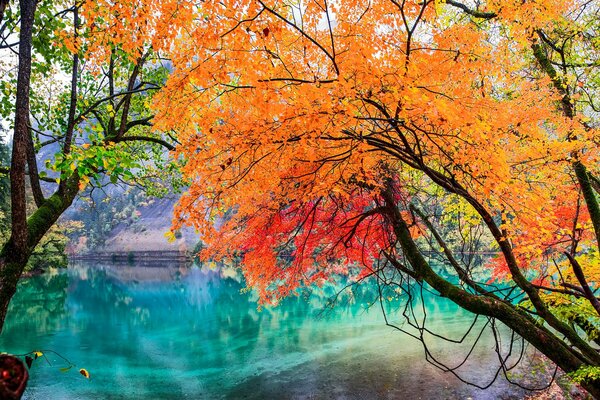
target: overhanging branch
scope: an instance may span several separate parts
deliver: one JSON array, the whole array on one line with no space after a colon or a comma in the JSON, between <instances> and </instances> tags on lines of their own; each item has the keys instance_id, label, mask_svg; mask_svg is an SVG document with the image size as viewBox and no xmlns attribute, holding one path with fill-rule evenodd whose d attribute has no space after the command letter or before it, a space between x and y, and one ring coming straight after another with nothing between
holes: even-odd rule
<instances>
[{"instance_id":1,"label":"overhanging branch","mask_svg":"<svg viewBox=\"0 0 600 400\"><path fill-rule=\"evenodd\" d=\"M162 139L153 137L145 136L124 136L126 137L121 137L116 140L116 142L137 141L142 141L154 143L159 144L168 149L169 150L173 150L176 148L171 144Z\"/></svg>"},{"instance_id":2,"label":"overhanging branch","mask_svg":"<svg viewBox=\"0 0 600 400\"><path fill-rule=\"evenodd\" d=\"M494 12L483 12L478 10L474 10L459 2L452 0L446 0L447 4L460 9L466 13L476 18L491 19L495 18L498 14Z\"/></svg>"}]
</instances>

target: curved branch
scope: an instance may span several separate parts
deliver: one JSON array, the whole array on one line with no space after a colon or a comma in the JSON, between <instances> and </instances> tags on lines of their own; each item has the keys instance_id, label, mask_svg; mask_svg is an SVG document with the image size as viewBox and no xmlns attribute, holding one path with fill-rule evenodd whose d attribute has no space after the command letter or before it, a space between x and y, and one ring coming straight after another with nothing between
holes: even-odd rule
<instances>
[{"instance_id":1,"label":"curved branch","mask_svg":"<svg viewBox=\"0 0 600 400\"><path fill-rule=\"evenodd\" d=\"M459 278L478 293L500 300L498 297L490 293L475 282L470 278L467 272L459 263L454 256L444 240L434 227L427 217L416 207L412 203L409 208L416 213L424 223L433 235L436 241L443 251L446 258L458 274Z\"/></svg>"},{"instance_id":2,"label":"curved branch","mask_svg":"<svg viewBox=\"0 0 600 400\"><path fill-rule=\"evenodd\" d=\"M584 274L581 266L577 260L568 252L564 252L568 259L571 264L573 270L576 277L580 283L586 298L594 308L600 316L600 301L596 297L588 284Z\"/></svg>"},{"instance_id":3,"label":"curved branch","mask_svg":"<svg viewBox=\"0 0 600 400\"><path fill-rule=\"evenodd\" d=\"M128 93L130 94L125 95L119 104L115 107L115 111L122 105L123 109L120 122L118 131L116 135L118 138L123 136L125 134L127 126L127 120L129 117L129 111L132 97L133 93ZM150 53L149 49L147 52L140 57L137 61L129 78L127 89L128 92L132 92L135 88L135 83L142 68L146 60Z\"/></svg>"},{"instance_id":4,"label":"curved branch","mask_svg":"<svg viewBox=\"0 0 600 400\"><path fill-rule=\"evenodd\" d=\"M474 10L459 2L452 0L446 0L447 4L460 9L466 13L476 18L488 19L492 19L498 16L498 14L494 12L483 12L478 10Z\"/></svg>"},{"instance_id":5,"label":"curved branch","mask_svg":"<svg viewBox=\"0 0 600 400\"><path fill-rule=\"evenodd\" d=\"M400 244L404 255L408 260L417 274L443 297L447 298L468 311L496 318L500 320L541 351L564 370L568 371L577 370L582 364L589 363L594 364L597 357L586 351L585 355L576 351L560 339L544 326L536 322L533 318L511 305L493 298L470 293L450 283L434 271L420 252L410 233L408 227L396 205L391 187L381 192L385 204L388 208L387 216L394 233Z\"/></svg>"},{"instance_id":6,"label":"curved branch","mask_svg":"<svg viewBox=\"0 0 600 400\"><path fill-rule=\"evenodd\" d=\"M311 36L306 33L303 29L293 22L290 21L286 18L273 9L269 7L262 1L258 0L258 2L263 8L265 10L273 15L297 31L303 36L315 45L329 58L333 65L336 75L339 75L339 69L335 57L335 53L332 54L315 39Z\"/></svg>"},{"instance_id":7,"label":"curved branch","mask_svg":"<svg viewBox=\"0 0 600 400\"><path fill-rule=\"evenodd\" d=\"M146 136L125 136L116 139L115 142L140 141L150 142L154 143L159 144L168 149L169 150L173 150L176 148L171 144L162 139Z\"/></svg>"}]
</instances>

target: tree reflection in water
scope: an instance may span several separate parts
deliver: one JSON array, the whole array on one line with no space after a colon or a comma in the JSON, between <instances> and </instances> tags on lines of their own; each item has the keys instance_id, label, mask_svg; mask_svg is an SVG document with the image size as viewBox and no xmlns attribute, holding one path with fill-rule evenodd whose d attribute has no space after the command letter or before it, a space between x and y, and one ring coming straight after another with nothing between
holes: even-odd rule
<instances>
[{"instance_id":1,"label":"tree reflection in water","mask_svg":"<svg viewBox=\"0 0 600 400\"><path fill-rule=\"evenodd\" d=\"M36 277L24 279L20 284L17 292L10 305L10 329L25 332L50 332L60 330L63 319L67 317L67 311L65 305L67 298L68 276L63 273L48 273ZM2 342L9 347L18 346L21 338L14 336L15 342L10 344ZM11 339L10 335L3 335L7 339ZM32 349L22 349L26 352Z\"/></svg>"},{"instance_id":2,"label":"tree reflection in water","mask_svg":"<svg viewBox=\"0 0 600 400\"><path fill-rule=\"evenodd\" d=\"M31 376L28 398L178 398L301 397L325 395L349 398L415 396L435 398L467 397L494 398L498 395L521 397L522 393L501 382L485 393L463 385L449 375L440 373L424 362L420 343L385 326L381 312L377 307L367 308L378 296L367 286L358 286L338 299L338 307L328 308L326 303L337 290L329 287L286 299L277 307L258 310L255 295L245 290L242 280L231 268L186 268L175 265L156 267L85 265L71 266L68 271L24 280L11 306L9 321L0 339L0 348L15 353L44 348L55 350L91 372L92 377L88 382L75 373L60 374L60 360L53 366L35 363ZM461 335L470 322L469 316L451 305L432 298L427 303L432 324L446 335ZM487 350L478 353L467 366L476 378L486 379L486 369L480 366L492 361ZM430 348L451 361L457 357L441 344ZM389 292L388 310L392 311L404 302ZM483 340L482 347L491 344Z\"/></svg>"}]
</instances>

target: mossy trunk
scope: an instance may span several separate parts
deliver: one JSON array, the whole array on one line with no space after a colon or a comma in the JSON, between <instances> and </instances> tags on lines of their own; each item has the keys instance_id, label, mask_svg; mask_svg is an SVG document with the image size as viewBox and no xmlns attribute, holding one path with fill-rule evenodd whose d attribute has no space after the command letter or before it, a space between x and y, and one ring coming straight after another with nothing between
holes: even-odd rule
<instances>
[{"instance_id":1,"label":"mossy trunk","mask_svg":"<svg viewBox=\"0 0 600 400\"><path fill-rule=\"evenodd\" d=\"M514 331L541 352L565 372L573 372L586 365L600 366L600 357L597 352L588 345L582 346L579 342L573 343L568 343L563 340L552 331L513 304L498 298L470 293L448 281L434 271L419 250L411 235L407 225L395 204L393 197L389 191L383 195L388 210L387 216L404 254L413 269L415 274L437 291L441 297L447 298L462 308L475 314L488 316L497 319ZM584 382L583 387L594 397L600 399L600 381Z\"/></svg>"},{"instance_id":2,"label":"mossy trunk","mask_svg":"<svg viewBox=\"0 0 600 400\"><path fill-rule=\"evenodd\" d=\"M2 331L8 308L11 299L15 293L18 282L34 249L48 231L56 222L60 216L72 203L78 192L78 177L74 175L69 178L64 190L56 193L44 201L41 205L27 220L26 226L28 242L24 250L16 245L12 237L6 242L0 251L0 332Z\"/></svg>"},{"instance_id":3,"label":"mossy trunk","mask_svg":"<svg viewBox=\"0 0 600 400\"><path fill-rule=\"evenodd\" d=\"M16 261L11 257L2 257L0 260L0 333L4 323L11 298L15 294L18 281L24 269L26 262ZM9 254L11 251L11 243L9 242L4 247Z\"/></svg>"}]
</instances>

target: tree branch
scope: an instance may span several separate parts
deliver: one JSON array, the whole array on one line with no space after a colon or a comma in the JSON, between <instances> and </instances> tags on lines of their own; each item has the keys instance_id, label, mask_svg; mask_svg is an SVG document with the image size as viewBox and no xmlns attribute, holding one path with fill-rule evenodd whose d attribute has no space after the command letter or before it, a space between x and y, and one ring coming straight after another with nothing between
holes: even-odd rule
<instances>
[{"instance_id":1,"label":"tree branch","mask_svg":"<svg viewBox=\"0 0 600 400\"><path fill-rule=\"evenodd\" d=\"M590 183L592 187L596 192L596 193L600 194L600 180L588 171L588 177L590 181Z\"/></svg>"},{"instance_id":2,"label":"tree branch","mask_svg":"<svg viewBox=\"0 0 600 400\"><path fill-rule=\"evenodd\" d=\"M176 148L171 144L162 139L158 138L151 137L145 136L125 136L123 137L116 138L115 142L139 141L143 141L155 143L161 145L169 150L173 150Z\"/></svg>"},{"instance_id":3,"label":"tree branch","mask_svg":"<svg viewBox=\"0 0 600 400\"><path fill-rule=\"evenodd\" d=\"M498 14L494 12L484 12L476 10L471 9L465 5L459 2L452 0L446 0L447 4L460 9L466 13L476 18L488 19L492 19L498 16Z\"/></svg>"},{"instance_id":4,"label":"tree branch","mask_svg":"<svg viewBox=\"0 0 600 400\"><path fill-rule=\"evenodd\" d=\"M446 258L457 273L460 279L478 293L496 298L498 298L495 295L491 294L486 290L480 286L470 278L466 271L462 268L441 236L433 226L433 225L429 220L418 208L411 204L410 209L414 211L424 223L433 235L436 241L443 251Z\"/></svg>"},{"instance_id":5,"label":"tree branch","mask_svg":"<svg viewBox=\"0 0 600 400\"><path fill-rule=\"evenodd\" d=\"M129 116L129 110L131 102L132 94L130 93L125 96L122 101L123 103L123 108L120 122L118 131L116 135L117 139L121 137L125 134L127 126L127 120ZM146 60L150 53L149 49L145 54L140 57L135 65L133 70L129 78L127 89L128 92L132 92L135 87L135 83L140 72ZM117 111L115 108L115 112Z\"/></svg>"},{"instance_id":6,"label":"tree branch","mask_svg":"<svg viewBox=\"0 0 600 400\"><path fill-rule=\"evenodd\" d=\"M157 90L159 87L147 87L140 86L130 91L124 91L113 94L98 100L92 104L82 112L75 118L76 124L82 121L87 115L91 113L100 105L105 102L110 101L120 96L125 96L131 94L143 92L150 90Z\"/></svg>"},{"instance_id":7,"label":"tree branch","mask_svg":"<svg viewBox=\"0 0 600 400\"><path fill-rule=\"evenodd\" d=\"M449 299L463 308L471 312L497 318L543 352L562 368L569 370L573 368L578 369L582 363L595 363L599 358L595 350L591 347L582 349L583 354L575 351L566 343L556 337L549 329L535 321L532 317L510 304L490 297L472 294L449 282L434 271L425 259L411 236L408 226L396 205L391 187L389 187L380 193L388 209L386 214L396 237L400 244L404 255L409 261L416 273L442 296Z\"/></svg>"},{"instance_id":8,"label":"tree branch","mask_svg":"<svg viewBox=\"0 0 600 400\"><path fill-rule=\"evenodd\" d=\"M126 133L132 128L136 126L152 126L151 120L152 120L154 116L150 116L145 118L137 120L127 122L125 130L124 134L125 133Z\"/></svg>"},{"instance_id":9,"label":"tree branch","mask_svg":"<svg viewBox=\"0 0 600 400\"><path fill-rule=\"evenodd\" d=\"M71 76L71 84L70 101L68 117L67 130L65 134L65 139L63 149L63 154L69 154L74 130L77 123L75 116L77 105L77 87L79 75L79 56L78 52L73 53ZM76 6L73 11L74 35L76 41L78 37L78 9Z\"/></svg>"},{"instance_id":10,"label":"tree branch","mask_svg":"<svg viewBox=\"0 0 600 400\"><path fill-rule=\"evenodd\" d=\"M35 202L37 207L41 206L45 199L42 192L40 184L37 163L36 155L32 137L30 129L27 139L27 156L28 172L30 180L30 184L33 196Z\"/></svg>"},{"instance_id":11,"label":"tree branch","mask_svg":"<svg viewBox=\"0 0 600 400\"><path fill-rule=\"evenodd\" d=\"M575 275L579 282L587 299L594 308L600 316L600 302L595 296L588 284L584 274L581 266L575 258L568 252L564 252L570 262Z\"/></svg>"}]
</instances>

